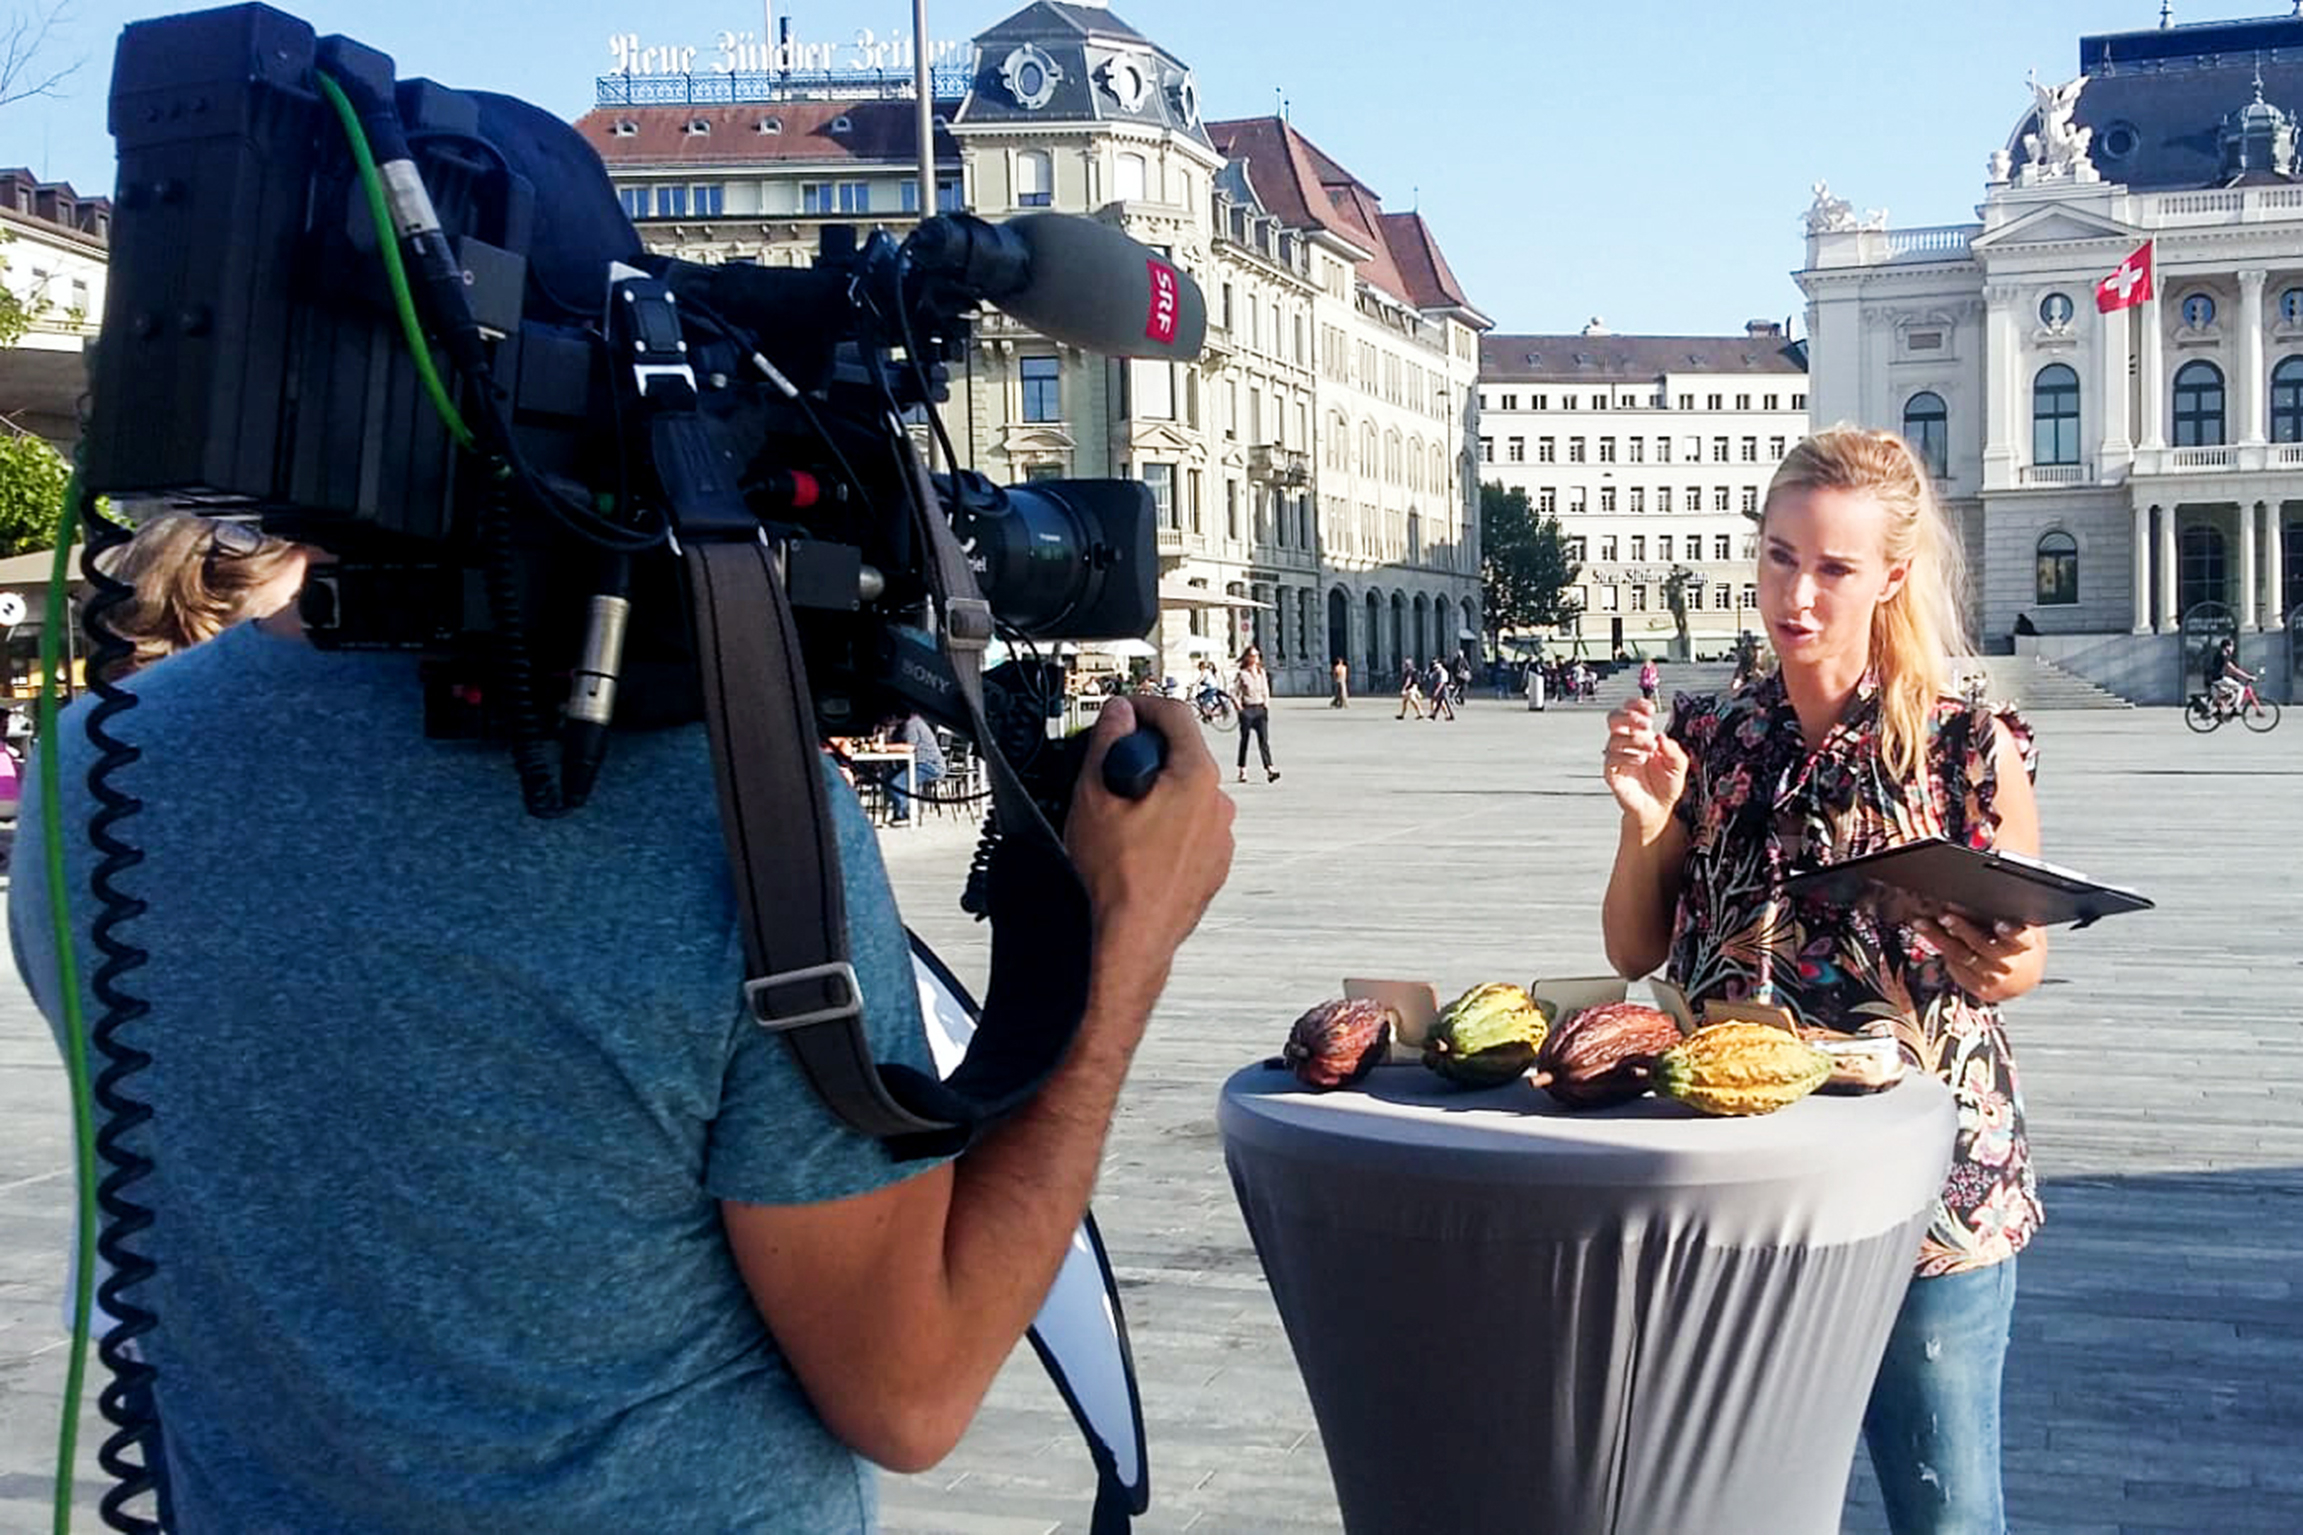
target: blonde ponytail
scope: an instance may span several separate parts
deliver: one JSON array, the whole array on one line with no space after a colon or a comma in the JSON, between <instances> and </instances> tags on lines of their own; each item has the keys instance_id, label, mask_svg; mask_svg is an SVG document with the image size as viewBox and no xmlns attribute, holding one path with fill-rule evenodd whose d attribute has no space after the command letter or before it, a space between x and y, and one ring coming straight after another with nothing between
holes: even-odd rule
<instances>
[{"instance_id":1,"label":"blonde ponytail","mask_svg":"<svg viewBox=\"0 0 2303 1535\"><path fill-rule=\"evenodd\" d=\"M1875 608L1870 634L1870 661L1880 685L1881 752L1889 767L1903 780L1917 776L1923 765L1929 723L1938 701L1951 688L1951 656L1967 650L1964 617L1964 555L1934 494L1932 478L1908 443L1897 434L1840 424L1806 438L1789 453L1768 486L1767 506L1785 491L1824 489L1870 493L1887 513L1884 555L1890 564L1909 561L1907 578L1896 594Z\"/></svg>"}]
</instances>

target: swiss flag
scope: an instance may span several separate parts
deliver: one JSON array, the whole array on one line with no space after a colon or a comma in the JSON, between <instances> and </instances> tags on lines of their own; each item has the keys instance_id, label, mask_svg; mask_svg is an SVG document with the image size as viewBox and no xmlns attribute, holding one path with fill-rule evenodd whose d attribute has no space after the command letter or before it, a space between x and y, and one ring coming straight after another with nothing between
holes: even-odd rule
<instances>
[{"instance_id":1,"label":"swiss flag","mask_svg":"<svg viewBox=\"0 0 2303 1535\"><path fill-rule=\"evenodd\" d=\"M2153 242L2147 240L2133 252L2107 277L2098 284L2095 295L2099 312L2110 313L2153 298Z\"/></svg>"}]
</instances>

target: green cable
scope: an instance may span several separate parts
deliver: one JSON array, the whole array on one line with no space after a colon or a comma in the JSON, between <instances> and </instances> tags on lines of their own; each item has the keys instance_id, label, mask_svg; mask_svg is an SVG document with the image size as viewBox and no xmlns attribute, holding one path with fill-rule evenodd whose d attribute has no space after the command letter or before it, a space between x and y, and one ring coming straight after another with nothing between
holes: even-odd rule
<instances>
[{"instance_id":1,"label":"green cable","mask_svg":"<svg viewBox=\"0 0 2303 1535\"><path fill-rule=\"evenodd\" d=\"M409 351L435 409L460 448L472 452L474 440L438 374L412 298L379 171L359 118L340 86L327 73L316 74L317 83L339 117L358 168Z\"/></svg>"},{"instance_id":2,"label":"green cable","mask_svg":"<svg viewBox=\"0 0 2303 1535\"><path fill-rule=\"evenodd\" d=\"M70 1528L72 1484L95 1286L96 1172L92 1103L76 950L65 870L57 702L62 666L62 635L70 625L70 551L79 520L81 484L77 466L69 479L59 521L41 636L42 681L37 706L36 746L41 804L42 853L46 874L64 1020L65 1054L72 1102L78 1215L72 1335L60 1427L53 1524L55 1535L66 1535Z\"/></svg>"}]
</instances>

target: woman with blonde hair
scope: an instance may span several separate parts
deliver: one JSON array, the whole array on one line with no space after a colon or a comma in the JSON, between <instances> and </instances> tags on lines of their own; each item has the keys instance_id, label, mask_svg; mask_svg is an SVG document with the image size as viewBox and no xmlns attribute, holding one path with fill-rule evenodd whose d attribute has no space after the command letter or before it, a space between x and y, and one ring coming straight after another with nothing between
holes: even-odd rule
<instances>
[{"instance_id":1,"label":"woman with blonde hair","mask_svg":"<svg viewBox=\"0 0 2303 1535\"><path fill-rule=\"evenodd\" d=\"M211 638L240 621L269 617L296 602L314 553L309 547L265 534L253 525L171 512L141 524L130 542L111 555L107 573L133 588L130 598L105 612L104 627L133 646L133 658L115 667L116 679Z\"/></svg>"},{"instance_id":2,"label":"woman with blonde hair","mask_svg":"<svg viewBox=\"0 0 2303 1535\"><path fill-rule=\"evenodd\" d=\"M1872 1391L1863 1429L1894 1531L1983 1534L2004 1529L1998 1405L2018 1254L2041 1223L2017 1080L1998 1005L2038 985L2046 954L2043 931L1943 912L1909 921L1787 897L1785 876L1929 835L2038 854L2031 731L2016 715L1953 694L1949 658L1961 645L1959 550L1918 458L1898 436L1838 426L1802 441L1773 476L1761 514L1758 601L1778 668L1723 696L1678 698L1667 730L1645 699L1611 712L1603 773L1623 812L1619 844L1602 914L1609 960L1627 977L1664 965L1693 1001L1767 999L1806 1025L1853 1032L1879 1020L1891 1026L1907 1058L1949 1084L1960 1105L1954 1161Z\"/></svg>"}]
</instances>

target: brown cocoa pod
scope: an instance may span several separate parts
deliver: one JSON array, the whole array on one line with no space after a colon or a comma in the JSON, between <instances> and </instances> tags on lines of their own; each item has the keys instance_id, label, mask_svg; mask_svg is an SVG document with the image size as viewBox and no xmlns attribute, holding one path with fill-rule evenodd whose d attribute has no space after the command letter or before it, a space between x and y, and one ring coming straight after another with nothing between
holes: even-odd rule
<instances>
[{"instance_id":1,"label":"brown cocoa pod","mask_svg":"<svg viewBox=\"0 0 2303 1535\"><path fill-rule=\"evenodd\" d=\"M1569 1109L1599 1108L1632 1100L1650 1090L1650 1069L1655 1058L1681 1043L1677 1024L1667 1013L1636 1003L1622 1002L1583 1009L1549 1032L1537 1054L1530 1079Z\"/></svg>"},{"instance_id":2,"label":"brown cocoa pod","mask_svg":"<svg viewBox=\"0 0 2303 1535\"><path fill-rule=\"evenodd\" d=\"M1322 1090L1353 1084L1368 1074L1387 1054L1394 1018L1391 1009L1369 998L1322 1002L1308 1011L1293 1024L1281 1059L1304 1085Z\"/></svg>"}]
</instances>

